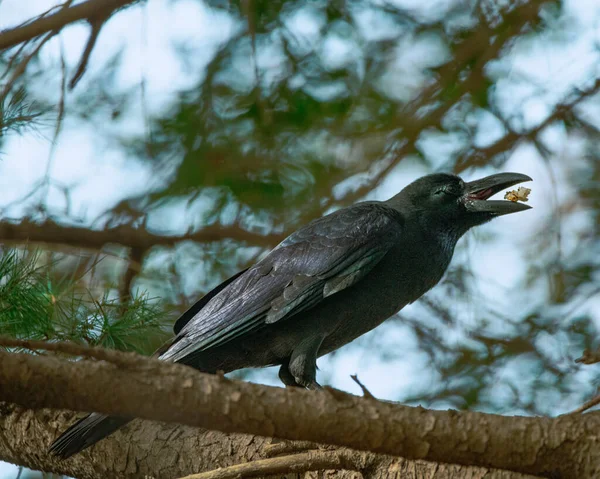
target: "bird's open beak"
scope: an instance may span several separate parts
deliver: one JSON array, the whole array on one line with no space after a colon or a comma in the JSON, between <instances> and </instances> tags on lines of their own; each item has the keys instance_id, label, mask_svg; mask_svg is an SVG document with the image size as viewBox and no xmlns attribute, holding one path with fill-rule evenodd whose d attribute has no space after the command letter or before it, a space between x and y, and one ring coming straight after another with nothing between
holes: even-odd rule
<instances>
[{"instance_id":1,"label":"bird's open beak","mask_svg":"<svg viewBox=\"0 0 600 479\"><path fill-rule=\"evenodd\" d=\"M466 193L463 197L463 201L465 206L468 211L475 212L490 213L497 216L523 211L532 207L519 202L500 200L486 201L493 195L504 189L508 188L519 183L532 180L529 176L517 173L499 173L472 182L466 183L465 188Z\"/></svg>"}]
</instances>

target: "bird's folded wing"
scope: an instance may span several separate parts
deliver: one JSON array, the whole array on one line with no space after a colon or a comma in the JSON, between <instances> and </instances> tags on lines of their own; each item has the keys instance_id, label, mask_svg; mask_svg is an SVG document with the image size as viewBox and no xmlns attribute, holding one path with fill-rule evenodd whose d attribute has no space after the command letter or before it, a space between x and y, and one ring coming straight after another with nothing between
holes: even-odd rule
<instances>
[{"instance_id":1,"label":"bird's folded wing","mask_svg":"<svg viewBox=\"0 0 600 479\"><path fill-rule=\"evenodd\" d=\"M356 284L384 257L400 236L402 228L402 218L398 212L380 203L363 203L336 212L312 222L291 235L254 266L231 280L207 301L183 327L174 342L161 356L163 360L180 361L193 352L218 346L249 332L254 331L268 324L287 319L300 312L312 308L325 298Z\"/></svg>"}]
</instances>

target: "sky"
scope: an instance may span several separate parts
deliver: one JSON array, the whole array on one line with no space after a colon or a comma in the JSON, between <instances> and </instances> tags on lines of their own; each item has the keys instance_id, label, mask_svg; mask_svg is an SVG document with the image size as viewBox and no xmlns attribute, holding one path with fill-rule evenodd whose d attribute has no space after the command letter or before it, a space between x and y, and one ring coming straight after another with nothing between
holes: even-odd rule
<instances>
[{"instance_id":1,"label":"sky","mask_svg":"<svg viewBox=\"0 0 600 479\"><path fill-rule=\"evenodd\" d=\"M85 90L96 69L101 67L117 49L124 48L124 58L116 80L118 88L136 87L145 79L147 112L142 109L142 97L126 121L103 125L83 124L68 117L56 144L52 143L53 124L29 134L9 136L0 155L0 207L21 198L48 170L54 181L71 187L71 215L89 222L119 201L125 193L140 193L161 182L145 165L129 158L118 148L106 144L101 133L113 129L135 133L145 132L147 115L163 112L179 90L193 85L218 46L240 27L226 15L212 11L200 2L189 0L174 2L151 0L143 7L134 7L119 13L105 26L92 56L89 74L85 75L74 94ZM585 88L587 80L599 76L600 1L571 0L566 2L566 19L578 26L560 42L536 41L533 46L522 42L514 46L505 60L493 63L485 73L500 80L495 95L506 112L516 112L515 127L529 128L544 120L554 106L574 87ZM548 168L532 147L517 147L502 171L518 171L534 178L530 203L534 209L525 213L504 217L482 227L462 240L467 245L459 254L469 256L471 264L486 266L475 270L478 294L502 308L510 315L518 316L529 300L516 287L525 273L523 256L530 238L540 234L557 201L561 203L573 197L575 185L560 181L560 188L554 187ZM385 324L369 334L378 346L404 352L391 360L378 357L363 348L346 348L334 357L323 357L317 362L332 386L359 394L358 388L349 376L355 373L377 398L397 399L418 388L426 388L438 378L427 368L427 357L419 351L411 329L395 324ZM76 65L88 34L87 26L80 24L68 27L42 50L41 60L43 68L56 69L62 47L69 70ZM556 154L569 160L552 164L553 175L561 181L579 166L577 160L581 147L558 127L546 132L545 140ZM409 159L400 163L368 199L387 199L411 181L430 172L416 162ZM10 27L54 5L54 0L4 0L0 5L0 28ZM494 142L502 133L502 126L493 117L482 115L471 120L478 123L477 142L482 146ZM420 146L438 159L441 170L451 152L451 144L424 140ZM589 226L587 217L575 217L562 246L566 252L577 248L574 233ZM408 72L418 72L424 60L416 49L398 59L398 67ZM294 28L308 36L314 33L319 19L309 14L294 19ZM48 76L44 84L32 85L58 101L59 79ZM185 40L192 49L188 63L182 64L173 52L173 45ZM51 188L48 194L49 205L56 210L65 209L65 198L58 188ZM184 231L191 218L181 215L164 222L162 227ZM347 53L345 44L332 41L327 44L328 54L342 60ZM428 15L432 5L411 0L395 1ZM457 311L464 325L477 320L478 311L469 308ZM260 377L262 382L279 386L275 369ZM585 304L600 322L600 298ZM15 466L0 465L0 477L16 477ZM418 315L422 306L415 304L406 307L402 314ZM20 205L8 211L8 217L19 218L24 212ZM522 78L528 78L535 88L523 87ZM440 47L437 62L444 58L444 50ZM442 9L448 2L436 1ZM277 56L269 60L277 67ZM371 337L357 340L370 343ZM465 180L476 179L467 173ZM568 400L560 405L569 408Z\"/></svg>"}]
</instances>

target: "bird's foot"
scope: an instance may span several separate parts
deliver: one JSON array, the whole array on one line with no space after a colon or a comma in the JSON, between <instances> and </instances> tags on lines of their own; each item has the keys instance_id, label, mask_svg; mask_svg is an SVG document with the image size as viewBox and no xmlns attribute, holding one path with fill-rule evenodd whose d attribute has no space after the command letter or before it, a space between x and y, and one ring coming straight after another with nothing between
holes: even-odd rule
<instances>
[{"instance_id":1,"label":"bird's foot","mask_svg":"<svg viewBox=\"0 0 600 479\"><path fill-rule=\"evenodd\" d=\"M307 386L305 387L310 390L323 390L324 388L319 384L315 381L313 381Z\"/></svg>"},{"instance_id":2,"label":"bird's foot","mask_svg":"<svg viewBox=\"0 0 600 479\"><path fill-rule=\"evenodd\" d=\"M285 362L280 367L278 375L281 381L288 387L301 387L296 381L295 377L291 374L288 368L289 363Z\"/></svg>"},{"instance_id":3,"label":"bird's foot","mask_svg":"<svg viewBox=\"0 0 600 479\"><path fill-rule=\"evenodd\" d=\"M314 377L310 378L302 377L295 377L295 381L297 386L302 387L309 390L323 390L324 388L316 381Z\"/></svg>"}]
</instances>

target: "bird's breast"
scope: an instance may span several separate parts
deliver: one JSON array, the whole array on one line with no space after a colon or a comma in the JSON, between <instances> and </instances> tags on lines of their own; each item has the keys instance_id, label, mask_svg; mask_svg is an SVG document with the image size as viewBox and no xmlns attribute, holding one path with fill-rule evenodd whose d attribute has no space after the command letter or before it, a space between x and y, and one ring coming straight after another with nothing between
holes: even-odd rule
<instances>
[{"instance_id":1,"label":"bird's breast","mask_svg":"<svg viewBox=\"0 0 600 479\"><path fill-rule=\"evenodd\" d=\"M340 347L371 330L395 314L408 304L414 302L439 282L450 262L454 247L421 243L420 246L406 245L401 244L393 248L373 270L362 280L352 287L331 297L325 306L319 309L318 314L323 322L336 317L336 326L330 333L324 343L320 353L325 354Z\"/></svg>"}]
</instances>

